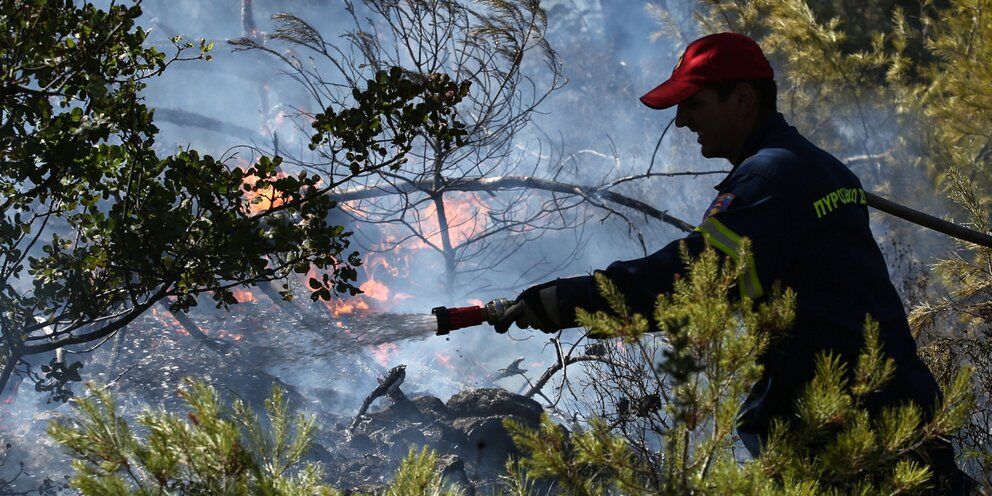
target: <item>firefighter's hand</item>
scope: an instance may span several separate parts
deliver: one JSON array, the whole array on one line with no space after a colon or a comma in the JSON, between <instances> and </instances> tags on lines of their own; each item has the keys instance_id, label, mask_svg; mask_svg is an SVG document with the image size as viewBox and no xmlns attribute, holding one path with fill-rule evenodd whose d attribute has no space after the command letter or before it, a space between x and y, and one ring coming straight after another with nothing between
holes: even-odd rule
<instances>
[{"instance_id":1,"label":"firefighter's hand","mask_svg":"<svg viewBox=\"0 0 992 496\"><path fill-rule=\"evenodd\" d=\"M560 328L555 319L556 315L556 298L555 281L532 287L524 291L508 309L494 327L499 334L507 332L511 324L516 324L520 329L531 328L539 329L547 333L557 332Z\"/></svg>"},{"instance_id":2,"label":"firefighter's hand","mask_svg":"<svg viewBox=\"0 0 992 496\"><path fill-rule=\"evenodd\" d=\"M502 317L494 326L497 333L506 333L511 325L515 323L521 329L532 327L537 327L537 323L532 311L524 300L519 299L511 304Z\"/></svg>"}]
</instances>

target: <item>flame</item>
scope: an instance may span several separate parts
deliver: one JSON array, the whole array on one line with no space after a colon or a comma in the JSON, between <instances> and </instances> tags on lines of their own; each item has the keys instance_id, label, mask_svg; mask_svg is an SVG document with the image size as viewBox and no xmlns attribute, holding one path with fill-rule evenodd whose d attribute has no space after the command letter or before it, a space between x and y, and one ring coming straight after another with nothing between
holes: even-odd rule
<instances>
[{"instance_id":1,"label":"flame","mask_svg":"<svg viewBox=\"0 0 992 496\"><path fill-rule=\"evenodd\" d=\"M390 295L390 291L388 287L381 282L370 278L369 280L359 286L359 287L366 296L380 302L388 302Z\"/></svg>"},{"instance_id":2,"label":"flame","mask_svg":"<svg viewBox=\"0 0 992 496\"><path fill-rule=\"evenodd\" d=\"M151 315L161 322L165 327L174 331L183 336L190 336L190 335L176 318L169 312L159 312L157 308L153 307L151 310Z\"/></svg>"},{"instance_id":3,"label":"flame","mask_svg":"<svg viewBox=\"0 0 992 496\"><path fill-rule=\"evenodd\" d=\"M383 284L371 279L358 286L364 291L369 290L375 297L370 297L364 294L343 298L334 296L331 300L322 302L333 317L339 317L343 315L366 315L382 310L379 305L380 301L384 302L389 297L389 289ZM304 277L304 282L312 278L320 280L315 268L311 267ZM343 324L338 326L343 327Z\"/></svg>"},{"instance_id":4,"label":"flame","mask_svg":"<svg viewBox=\"0 0 992 496\"><path fill-rule=\"evenodd\" d=\"M481 307L485 305L483 301L479 299L469 299L468 301L469 305Z\"/></svg>"},{"instance_id":5,"label":"flame","mask_svg":"<svg viewBox=\"0 0 992 496\"><path fill-rule=\"evenodd\" d=\"M491 208L475 192L450 192L445 195L443 202L450 240L453 246L459 246L484 230L487 225ZM443 245L436 203L430 202L419 208L415 216L415 226L428 242L437 247ZM404 245L416 250L426 248L428 244L420 238L413 238L396 247L397 240L406 238L409 232L397 230L402 228L385 225L382 229L383 241L376 246L374 250L392 252ZM368 219L370 216L362 210L358 203L346 202L339 206L358 218ZM392 264L385 258L378 258L369 262L380 264L388 268Z\"/></svg>"},{"instance_id":6,"label":"flame","mask_svg":"<svg viewBox=\"0 0 992 496\"><path fill-rule=\"evenodd\" d=\"M244 195L248 203L248 207L251 214L256 214L284 204L284 199L276 196L272 186L268 186L254 191L245 191ZM244 184L254 187L259 178L253 175L246 175L243 180ZM286 173L276 172L276 178L286 177Z\"/></svg>"},{"instance_id":7,"label":"flame","mask_svg":"<svg viewBox=\"0 0 992 496\"><path fill-rule=\"evenodd\" d=\"M417 291L409 291L407 284L402 289L392 284L398 280L407 279L411 271L410 256L432 245L441 246L441 235L435 203L429 203L417 212L416 228L423 234L423 238L409 238L409 233L400 230L405 228L387 224L359 224L353 227L356 231L373 230L372 236L379 239L364 256L358 286L363 294L344 298L335 298L324 303L331 315L336 318L345 315L365 315L376 312L386 311L401 301L412 298ZM486 228L490 209L475 193L448 193L443 200L451 243L456 247L475 237ZM343 202L339 207L360 219L370 219L369 215L358 202ZM253 206L253 211L267 209L266 199ZM318 278L315 270L311 268L305 278ZM481 300L471 300L472 305L484 305ZM426 269L433 270L431 262L427 262ZM279 205L277 199L267 205ZM405 284L416 283L407 280ZM261 191L263 198L266 192Z\"/></svg>"},{"instance_id":8,"label":"flame","mask_svg":"<svg viewBox=\"0 0 992 496\"><path fill-rule=\"evenodd\" d=\"M372 348L371 353L377 362L384 367L388 364L391 358L398 353L398 346L391 342L387 342L375 346Z\"/></svg>"},{"instance_id":9,"label":"flame","mask_svg":"<svg viewBox=\"0 0 992 496\"><path fill-rule=\"evenodd\" d=\"M234 297L241 303L253 303L257 301L255 296L252 291L242 288L235 288L233 292Z\"/></svg>"},{"instance_id":10,"label":"flame","mask_svg":"<svg viewBox=\"0 0 992 496\"><path fill-rule=\"evenodd\" d=\"M451 358L444 354L440 352L436 352L435 357L437 362L444 366L449 368L453 368L451 362Z\"/></svg>"},{"instance_id":11,"label":"flame","mask_svg":"<svg viewBox=\"0 0 992 496\"><path fill-rule=\"evenodd\" d=\"M366 301L358 296L347 299L335 298L329 301L323 302L333 316L338 317L338 316L358 313L359 314L366 314L370 307Z\"/></svg>"},{"instance_id":12,"label":"flame","mask_svg":"<svg viewBox=\"0 0 992 496\"><path fill-rule=\"evenodd\" d=\"M481 200L477 194L457 192L447 194L443 202L450 240L453 246L459 246L484 230L487 224L490 209L486 203ZM438 247L442 245L442 236L435 203L429 203L419 211L417 225L418 229L431 244ZM428 245L421 239L411 243L420 248L424 248Z\"/></svg>"},{"instance_id":13,"label":"flame","mask_svg":"<svg viewBox=\"0 0 992 496\"><path fill-rule=\"evenodd\" d=\"M392 264L384 253L382 254L377 254L369 255L363 262L367 274L380 269L394 278L400 277L400 265L394 261ZM380 243L378 250L383 251L388 251L385 247L386 243Z\"/></svg>"},{"instance_id":14,"label":"flame","mask_svg":"<svg viewBox=\"0 0 992 496\"><path fill-rule=\"evenodd\" d=\"M239 333L233 333L223 329L218 331L216 336L217 338L236 341L240 341L245 337Z\"/></svg>"},{"instance_id":15,"label":"flame","mask_svg":"<svg viewBox=\"0 0 992 496\"><path fill-rule=\"evenodd\" d=\"M372 235L380 239L363 258L362 269L365 281L358 285L364 294L328 306L334 315L356 313L366 310L373 312L386 310L403 300L411 298L415 295L392 286L391 282L410 276L411 256L426 248L442 246L442 239L436 204L429 203L419 209L416 215L415 228L423 234L423 238L410 238L405 228L387 224L358 224L355 230L369 229L378 230ZM490 209L475 193L452 192L445 196L444 203L450 241L456 247L475 237L486 228ZM339 206L358 219L370 219L371 215L364 210L360 203L346 202ZM473 299L472 304L483 305L481 301ZM427 262L427 270L431 270L431 262ZM417 264L425 263L418 259Z\"/></svg>"}]
</instances>

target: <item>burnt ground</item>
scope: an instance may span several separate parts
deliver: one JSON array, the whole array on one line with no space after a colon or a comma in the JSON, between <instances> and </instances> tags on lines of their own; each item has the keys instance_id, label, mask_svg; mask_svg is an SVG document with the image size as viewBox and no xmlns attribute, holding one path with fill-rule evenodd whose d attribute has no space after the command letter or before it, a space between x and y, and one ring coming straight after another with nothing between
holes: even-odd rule
<instances>
[{"instance_id":1,"label":"burnt ground","mask_svg":"<svg viewBox=\"0 0 992 496\"><path fill-rule=\"evenodd\" d=\"M400 460L412 449L428 446L437 451L447 480L470 491L494 484L513 445L501 424L506 416L536 426L543 408L535 401L494 387L492 380L467 380L456 388L462 391L446 399L432 396L430 384L402 383L400 396L375 398L368 411L351 429L359 405L388 373L390 346L406 341L433 337L433 319L428 315L375 314L333 316L320 305L285 307L264 301L240 304L230 312L195 309L189 318L211 339L205 341L191 336L163 307L140 318L123 336L114 338L89 355L69 355L67 362L83 359L82 379L102 384L109 383L126 417L149 407L178 411L184 407L176 392L185 376L206 380L229 400L237 396L260 411L273 386L282 388L294 409L316 415L320 431L308 458L322 463L329 483L340 489L378 487L389 481ZM73 410L60 402L46 403L26 380L14 403L0 407L0 459L5 460L0 472L7 481L24 468L7 490L21 491L38 488L46 478L60 482L69 471L67 456L44 434L47 422L69 416ZM450 366L427 358L416 366L423 368ZM467 378L484 377L486 370L460 374ZM75 394L85 394L85 389L76 383Z\"/></svg>"}]
</instances>

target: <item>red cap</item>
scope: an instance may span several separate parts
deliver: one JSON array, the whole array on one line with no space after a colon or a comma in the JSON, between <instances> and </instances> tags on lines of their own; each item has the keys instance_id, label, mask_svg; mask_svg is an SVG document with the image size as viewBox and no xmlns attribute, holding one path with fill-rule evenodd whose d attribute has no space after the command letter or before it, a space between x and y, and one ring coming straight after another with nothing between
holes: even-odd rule
<instances>
[{"instance_id":1,"label":"red cap","mask_svg":"<svg viewBox=\"0 0 992 496\"><path fill-rule=\"evenodd\" d=\"M690 43L676 65L670 78L640 98L641 102L654 109L665 109L678 104L691 96L704 84L743 80L774 79L774 72L757 43L749 37L740 34L727 32L709 35Z\"/></svg>"}]
</instances>

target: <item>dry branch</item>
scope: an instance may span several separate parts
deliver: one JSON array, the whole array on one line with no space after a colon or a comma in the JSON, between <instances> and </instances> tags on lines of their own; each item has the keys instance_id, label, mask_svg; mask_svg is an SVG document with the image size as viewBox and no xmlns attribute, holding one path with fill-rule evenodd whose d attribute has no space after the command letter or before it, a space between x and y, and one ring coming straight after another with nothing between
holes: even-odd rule
<instances>
[{"instance_id":1,"label":"dry branch","mask_svg":"<svg viewBox=\"0 0 992 496\"><path fill-rule=\"evenodd\" d=\"M197 113L179 109L169 108L156 108L155 113L156 120L173 124L178 126L199 128L241 139L254 143L266 143L270 140L257 132L246 127L226 122Z\"/></svg>"},{"instance_id":2,"label":"dry branch","mask_svg":"<svg viewBox=\"0 0 992 496\"><path fill-rule=\"evenodd\" d=\"M531 387L524 395L529 398L539 393L551 378L557 373L569 365L580 362L589 361L597 361L609 364L611 363L609 359L598 355L581 355L577 356L569 356L549 367L545 372Z\"/></svg>"},{"instance_id":3,"label":"dry branch","mask_svg":"<svg viewBox=\"0 0 992 496\"><path fill-rule=\"evenodd\" d=\"M332 194L332 198L340 202L374 198L397 194L407 194L419 191L429 194L433 194L444 191L485 191L489 192L506 190L531 189L575 195L585 198L605 201L629 208L673 226L685 232L693 231L695 226L643 202L619 193L596 187L572 184L558 181L527 176L498 176L494 177L465 177L449 180L438 189L434 188L435 182L431 179L401 182L386 186L352 188Z\"/></svg>"},{"instance_id":4,"label":"dry branch","mask_svg":"<svg viewBox=\"0 0 992 496\"><path fill-rule=\"evenodd\" d=\"M214 351L222 354L229 349L230 344L222 340L209 337L198 326L185 312L171 310L167 305L163 305L166 311L176 319L177 321L191 336L207 346Z\"/></svg>"}]
</instances>

